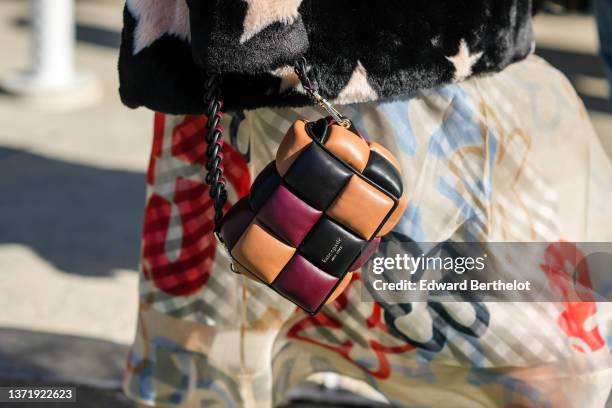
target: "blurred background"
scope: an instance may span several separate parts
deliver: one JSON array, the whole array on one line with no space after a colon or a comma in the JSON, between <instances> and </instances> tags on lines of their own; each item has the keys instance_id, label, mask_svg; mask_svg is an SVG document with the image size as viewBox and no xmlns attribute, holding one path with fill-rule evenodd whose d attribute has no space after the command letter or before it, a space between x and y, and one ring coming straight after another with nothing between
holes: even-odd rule
<instances>
[{"instance_id":1,"label":"blurred background","mask_svg":"<svg viewBox=\"0 0 612 408\"><path fill-rule=\"evenodd\" d=\"M0 0L0 219L0 385L53 384L79 384L79 407L132 406L119 392L126 352L135 330L137 303L137 271L142 213L145 193L145 171L152 132L152 114L144 109L132 111L121 105L117 92L116 60L120 37L123 0ZM598 55L598 33L589 0L568 0L543 3L544 11L536 17L537 52L569 77L585 103L594 125L606 149L612 156L612 110L609 102L610 92L602 59Z\"/></svg>"}]
</instances>

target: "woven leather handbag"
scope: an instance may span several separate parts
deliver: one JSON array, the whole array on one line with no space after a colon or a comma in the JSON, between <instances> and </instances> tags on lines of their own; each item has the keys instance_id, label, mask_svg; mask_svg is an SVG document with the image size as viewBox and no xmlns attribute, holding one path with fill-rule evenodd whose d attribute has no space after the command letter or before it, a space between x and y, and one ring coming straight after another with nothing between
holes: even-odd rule
<instances>
[{"instance_id":1,"label":"woven leather handbag","mask_svg":"<svg viewBox=\"0 0 612 408\"><path fill-rule=\"evenodd\" d=\"M209 128L209 173L207 177L215 203L218 236L231 255L234 271L262 282L309 313L316 314L322 306L336 298L350 282L353 271L359 269L375 251L382 236L388 233L396 224L406 208L407 200L403 192L400 166L396 158L379 143L365 141L347 118L343 117L308 84L304 86L332 116L313 122L297 120L281 142L275 158L256 178L248 195L240 200L223 217L221 211L226 195L222 175L220 148L220 136L214 136L215 130L222 131L215 117L221 114L212 111L212 123Z\"/></svg>"}]
</instances>

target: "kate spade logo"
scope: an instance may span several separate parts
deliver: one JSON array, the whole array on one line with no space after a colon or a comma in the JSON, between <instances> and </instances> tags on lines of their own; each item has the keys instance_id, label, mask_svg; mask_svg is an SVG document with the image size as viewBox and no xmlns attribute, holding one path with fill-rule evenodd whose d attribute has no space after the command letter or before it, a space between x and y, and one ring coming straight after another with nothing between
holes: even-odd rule
<instances>
[{"instance_id":1,"label":"kate spade logo","mask_svg":"<svg viewBox=\"0 0 612 408\"><path fill-rule=\"evenodd\" d=\"M341 252L343 248L342 242L342 238L337 238L329 251L321 260L324 264L333 263L337 257Z\"/></svg>"}]
</instances>

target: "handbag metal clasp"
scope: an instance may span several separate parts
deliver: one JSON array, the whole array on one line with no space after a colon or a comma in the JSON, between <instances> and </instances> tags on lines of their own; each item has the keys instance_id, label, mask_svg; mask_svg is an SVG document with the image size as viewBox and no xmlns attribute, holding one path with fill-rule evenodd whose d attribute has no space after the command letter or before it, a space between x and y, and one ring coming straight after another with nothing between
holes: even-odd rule
<instances>
[{"instance_id":1,"label":"handbag metal clasp","mask_svg":"<svg viewBox=\"0 0 612 408\"><path fill-rule=\"evenodd\" d=\"M345 128L350 128L352 124L350 120L342 115L329 101L321 96L316 90L312 90L311 93L312 97L315 99L319 106L326 110L329 114L337 123Z\"/></svg>"},{"instance_id":2,"label":"handbag metal clasp","mask_svg":"<svg viewBox=\"0 0 612 408\"><path fill-rule=\"evenodd\" d=\"M321 107L326 110L331 117L340 125L346 128L350 128L352 124L350 120L342 115L329 101L320 95L315 84L313 84L307 74L307 64L306 59L303 57L294 63L294 69L296 74L300 80L304 89L315 102Z\"/></svg>"}]
</instances>

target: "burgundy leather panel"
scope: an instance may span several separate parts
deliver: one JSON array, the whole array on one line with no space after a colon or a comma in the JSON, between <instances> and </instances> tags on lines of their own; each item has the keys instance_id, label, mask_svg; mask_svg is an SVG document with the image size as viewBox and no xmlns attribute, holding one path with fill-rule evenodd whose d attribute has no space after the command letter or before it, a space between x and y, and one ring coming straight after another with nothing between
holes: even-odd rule
<instances>
[{"instance_id":1,"label":"burgundy leather panel","mask_svg":"<svg viewBox=\"0 0 612 408\"><path fill-rule=\"evenodd\" d=\"M381 241L381 237L374 238L362 252L348 270L353 271L360 269L370 258L379 247Z\"/></svg>"},{"instance_id":2,"label":"burgundy leather panel","mask_svg":"<svg viewBox=\"0 0 612 408\"><path fill-rule=\"evenodd\" d=\"M300 255L296 254L274 282L273 287L281 293L289 297L293 301L301 307L310 312L315 311L325 300L327 296L338 281L336 277L329 275L313 265Z\"/></svg>"},{"instance_id":3,"label":"burgundy leather panel","mask_svg":"<svg viewBox=\"0 0 612 408\"><path fill-rule=\"evenodd\" d=\"M285 186L281 185L273 192L256 217L269 228L273 232L296 248L299 245L322 215L322 212L313 208L289 191Z\"/></svg>"}]
</instances>

